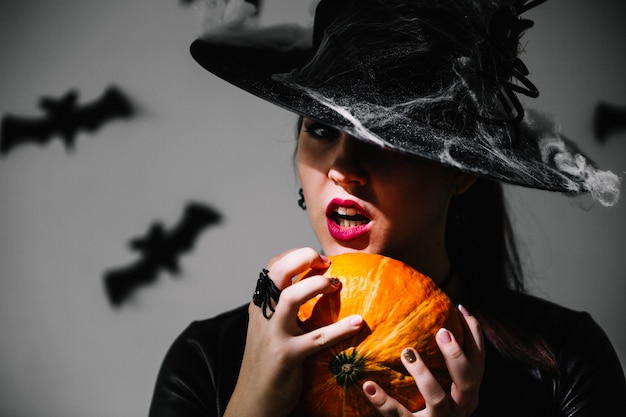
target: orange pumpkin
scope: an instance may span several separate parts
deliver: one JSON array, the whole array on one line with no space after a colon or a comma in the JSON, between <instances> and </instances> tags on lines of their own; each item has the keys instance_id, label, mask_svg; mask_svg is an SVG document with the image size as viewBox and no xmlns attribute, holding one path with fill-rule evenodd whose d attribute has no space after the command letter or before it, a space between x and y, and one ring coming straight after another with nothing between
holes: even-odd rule
<instances>
[{"instance_id":1,"label":"orange pumpkin","mask_svg":"<svg viewBox=\"0 0 626 417\"><path fill-rule=\"evenodd\" d=\"M307 332L353 314L361 314L366 324L357 335L309 357L305 363L302 399L310 417L362 417L379 415L362 392L362 384L367 380L375 381L387 392L413 412L424 407L424 401L414 381L401 362L400 356L403 349L410 346L416 349L445 389L450 389L451 381L444 360L436 344L435 335L440 328L444 327L453 332L458 341L462 344L463 331L460 316L448 298L430 278L401 262L381 255L358 253L349 253L330 257L332 266L322 275L338 278L342 283L341 289L333 293L319 296L301 306L298 315L302 329ZM316 271L310 271L298 279L303 279Z\"/></svg>"}]
</instances>

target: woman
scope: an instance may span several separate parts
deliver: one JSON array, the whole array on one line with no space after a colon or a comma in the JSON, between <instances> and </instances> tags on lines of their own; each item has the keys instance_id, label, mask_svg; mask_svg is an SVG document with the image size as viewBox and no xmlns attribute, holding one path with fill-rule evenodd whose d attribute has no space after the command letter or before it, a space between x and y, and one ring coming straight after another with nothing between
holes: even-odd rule
<instances>
[{"instance_id":1,"label":"woman","mask_svg":"<svg viewBox=\"0 0 626 417\"><path fill-rule=\"evenodd\" d=\"M235 16L192 44L192 56L209 71L256 95L299 114L296 162L302 187L302 202L323 251L300 247L272 258L260 276L252 303L209 320L194 323L173 343L159 375L151 409L151 416L305 416L298 403L304 358L355 333L365 324L360 316L353 316L307 334L302 332L295 319L298 306L315 295L338 290L335 280L316 275L292 285L291 278L311 267L323 271L328 267L328 255L354 251L377 253L396 258L429 275L457 304L467 327L463 346L444 328L435 337L453 380L452 387L441 387L415 351L398 345L398 354L426 400L426 407L412 414L373 381L363 383L363 393L382 416L580 416L617 415L626 387L621 365L605 334L590 317L523 294L523 282L499 181L572 194L588 193L606 206L617 202L620 180L612 173L599 170L538 115L524 110L516 94L538 94L517 54L520 35L532 24L519 15L539 2L502 1L497 4L456 0L321 0L316 10L311 46L302 44L294 27L255 29L244 18L251 5L232 1L212 15Z\"/></svg>"}]
</instances>

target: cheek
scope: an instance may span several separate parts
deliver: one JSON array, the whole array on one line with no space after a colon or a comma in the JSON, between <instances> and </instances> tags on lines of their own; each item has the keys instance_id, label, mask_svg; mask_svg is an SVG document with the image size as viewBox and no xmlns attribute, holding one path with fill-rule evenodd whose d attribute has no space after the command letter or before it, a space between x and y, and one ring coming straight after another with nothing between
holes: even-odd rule
<instances>
[{"instance_id":1,"label":"cheek","mask_svg":"<svg viewBox=\"0 0 626 417\"><path fill-rule=\"evenodd\" d=\"M307 165L306 160L303 156L299 146L296 155L295 160L297 173L301 184L302 188L306 191L307 186L306 185L308 179L310 175L309 172L312 169Z\"/></svg>"},{"instance_id":2,"label":"cheek","mask_svg":"<svg viewBox=\"0 0 626 417\"><path fill-rule=\"evenodd\" d=\"M316 197L316 189L322 186L327 177L324 166L325 166L325 161L321 155L316 155L306 150L306 146L304 147L300 145L296 153L296 166L299 179L306 196L310 199Z\"/></svg>"},{"instance_id":3,"label":"cheek","mask_svg":"<svg viewBox=\"0 0 626 417\"><path fill-rule=\"evenodd\" d=\"M309 189L314 188L315 184L319 182L320 172L307 165L299 163L297 167L298 176L302 187L306 194Z\"/></svg>"},{"instance_id":4,"label":"cheek","mask_svg":"<svg viewBox=\"0 0 626 417\"><path fill-rule=\"evenodd\" d=\"M313 175L315 159L306 151L306 147L300 142L296 151L295 157L295 161L298 175L301 181L305 181Z\"/></svg>"},{"instance_id":5,"label":"cheek","mask_svg":"<svg viewBox=\"0 0 626 417\"><path fill-rule=\"evenodd\" d=\"M311 217L315 213L325 212L322 201L322 197L327 178L321 171L305 164L298 164L297 168L300 185L302 189L307 208L308 215L311 220L316 220Z\"/></svg>"},{"instance_id":6,"label":"cheek","mask_svg":"<svg viewBox=\"0 0 626 417\"><path fill-rule=\"evenodd\" d=\"M448 201L450 197L447 176L437 170L406 169L401 171L392 178L388 178L385 182L381 184L380 202L385 205L395 221L402 225L408 226L413 222L439 222L445 217ZM396 184L390 188L389 184Z\"/></svg>"}]
</instances>

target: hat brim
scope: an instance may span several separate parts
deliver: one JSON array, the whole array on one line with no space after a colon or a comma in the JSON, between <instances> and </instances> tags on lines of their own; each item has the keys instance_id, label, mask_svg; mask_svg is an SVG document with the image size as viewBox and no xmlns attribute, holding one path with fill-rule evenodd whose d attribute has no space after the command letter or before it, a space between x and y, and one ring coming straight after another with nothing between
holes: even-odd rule
<instances>
[{"instance_id":1,"label":"hat brim","mask_svg":"<svg viewBox=\"0 0 626 417\"><path fill-rule=\"evenodd\" d=\"M257 46L247 46L216 43L206 39L200 38L191 43L190 49L191 55L203 68L222 79L262 99L270 102L298 115L313 119L341 130L349 129L351 125L346 119L303 92L293 88L274 79L274 75L287 73L305 64L311 57L314 52L310 49L300 49L280 50L272 48L261 48Z\"/></svg>"},{"instance_id":2,"label":"hat brim","mask_svg":"<svg viewBox=\"0 0 626 417\"><path fill-rule=\"evenodd\" d=\"M362 140L370 140L354 129L354 124L334 109L316 99L306 92L276 80L274 75L287 73L305 64L314 52L310 49L281 50L256 46L234 45L217 42L200 37L191 44L190 51L194 59L205 69L226 81L256 96L297 114L318 121L346 132ZM521 186L574 194L587 191L582 184L544 160L538 137L523 136L515 146L507 149L486 149L479 146L475 149L447 144L445 149L433 141L421 145L407 136L407 130L395 132L391 126L386 126L384 131L374 132L379 137L385 138L385 145L393 149L448 165L462 171ZM564 150L573 155L580 154L575 144L563 137L559 137Z\"/></svg>"}]
</instances>

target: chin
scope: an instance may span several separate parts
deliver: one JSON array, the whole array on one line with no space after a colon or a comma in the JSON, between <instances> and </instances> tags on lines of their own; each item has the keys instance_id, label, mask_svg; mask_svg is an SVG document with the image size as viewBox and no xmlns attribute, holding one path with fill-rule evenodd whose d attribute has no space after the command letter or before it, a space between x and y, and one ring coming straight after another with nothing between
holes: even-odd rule
<instances>
[{"instance_id":1,"label":"chin","mask_svg":"<svg viewBox=\"0 0 626 417\"><path fill-rule=\"evenodd\" d=\"M339 255L345 253L353 253L357 252L368 253L381 253L374 250L367 245L357 245L352 242L350 243L333 241L327 245L322 244L324 254L327 256L332 256Z\"/></svg>"}]
</instances>

